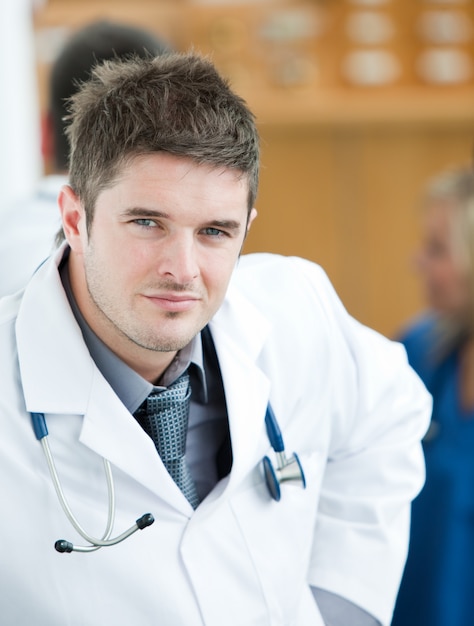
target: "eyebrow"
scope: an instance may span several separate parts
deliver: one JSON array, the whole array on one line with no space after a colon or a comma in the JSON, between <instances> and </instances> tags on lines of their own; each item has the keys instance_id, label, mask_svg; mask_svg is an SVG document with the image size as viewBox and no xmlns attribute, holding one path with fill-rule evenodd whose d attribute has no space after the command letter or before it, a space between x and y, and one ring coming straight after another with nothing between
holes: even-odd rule
<instances>
[{"instance_id":1,"label":"eyebrow","mask_svg":"<svg viewBox=\"0 0 474 626\"><path fill-rule=\"evenodd\" d=\"M226 229L226 230L237 231L241 230L241 223L234 220L213 220L207 224L207 226Z\"/></svg>"},{"instance_id":2,"label":"eyebrow","mask_svg":"<svg viewBox=\"0 0 474 626\"><path fill-rule=\"evenodd\" d=\"M153 217L160 218L169 219L170 215L164 212L156 210L138 207L132 207L127 209L126 209L121 213L123 216L138 217Z\"/></svg>"},{"instance_id":3,"label":"eyebrow","mask_svg":"<svg viewBox=\"0 0 474 626\"><path fill-rule=\"evenodd\" d=\"M170 215L165 212L157 210L137 207L132 207L123 211L122 214L124 216L142 218L147 218L170 219ZM202 222L208 227L212 227L221 228L232 231L239 231L242 227L242 223L235 220L227 220L214 220L207 222Z\"/></svg>"}]
</instances>

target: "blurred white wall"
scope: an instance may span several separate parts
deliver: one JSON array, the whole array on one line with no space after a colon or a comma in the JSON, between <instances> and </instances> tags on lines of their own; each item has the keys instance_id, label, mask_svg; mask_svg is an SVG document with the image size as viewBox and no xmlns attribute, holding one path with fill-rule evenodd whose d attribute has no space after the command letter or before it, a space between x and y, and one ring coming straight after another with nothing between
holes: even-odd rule
<instances>
[{"instance_id":1,"label":"blurred white wall","mask_svg":"<svg viewBox=\"0 0 474 626\"><path fill-rule=\"evenodd\" d=\"M39 119L32 16L32 0L0 0L0 7L0 211L7 205L31 193L42 171L39 136Z\"/></svg>"}]
</instances>

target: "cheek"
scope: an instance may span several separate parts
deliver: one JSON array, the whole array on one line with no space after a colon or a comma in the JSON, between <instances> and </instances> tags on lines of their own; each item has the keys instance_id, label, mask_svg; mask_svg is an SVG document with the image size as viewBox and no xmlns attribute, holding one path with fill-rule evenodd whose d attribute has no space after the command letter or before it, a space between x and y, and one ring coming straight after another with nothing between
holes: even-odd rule
<instances>
[{"instance_id":1,"label":"cheek","mask_svg":"<svg viewBox=\"0 0 474 626\"><path fill-rule=\"evenodd\" d=\"M95 242L89 247L85 256L85 264L89 277L93 276L96 286L101 285L101 291L111 294L125 295L127 286L133 282L133 277L136 272L135 267L135 258L122 250L118 250L108 239L107 241Z\"/></svg>"},{"instance_id":2,"label":"cheek","mask_svg":"<svg viewBox=\"0 0 474 626\"><path fill-rule=\"evenodd\" d=\"M128 240L120 236L120 231L105 237L101 237L99 242L95 238L92 241L96 263L109 268L109 270L115 273L117 279L121 276L127 276L138 272L140 268L151 262L147 257L147 248L142 245L134 245Z\"/></svg>"},{"instance_id":3,"label":"cheek","mask_svg":"<svg viewBox=\"0 0 474 626\"><path fill-rule=\"evenodd\" d=\"M444 289L448 288L454 284L458 279L457 272L451 262L446 259L430 259L429 257L425 257L424 261L419 267L426 282L435 288Z\"/></svg>"},{"instance_id":4,"label":"cheek","mask_svg":"<svg viewBox=\"0 0 474 626\"><path fill-rule=\"evenodd\" d=\"M452 267L443 265L435 269L436 270L433 275L434 282L440 286L448 289L453 286L458 282L458 278Z\"/></svg>"},{"instance_id":5,"label":"cheek","mask_svg":"<svg viewBox=\"0 0 474 626\"><path fill-rule=\"evenodd\" d=\"M466 280L464 274L459 267L452 262L450 262L441 267L439 271L439 282L449 288L456 290L466 287Z\"/></svg>"},{"instance_id":6,"label":"cheek","mask_svg":"<svg viewBox=\"0 0 474 626\"><path fill-rule=\"evenodd\" d=\"M458 269L451 266L439 268L438 272L434 274L431 280L428 284L435 304L443 310L450 311L454 311L462 309L468 301L468 282L466 278Z\"/></svg>"},{"instance_id":7,"label":"cheek","mask_svg":"<svg viewBox=\"0 0 474 626\"><path fill-rule=\"evenodd\" d=\"M230 278L230 273L226 272L218 271L219 272L214 272L210 275L208 274L205 278L209 292L211 293L213 299L217 299L222 300L227 290Z\"/></svg>"},{"instance_id":8,"label":"cheek","mask_svg":"<svg viewBox=\"0 0 474 626\"><path fill-rule=\"evenodd\" d=\"M215 258L212 263L206 264L206 268L204 271L201 267L201 277L205 285L210 298L212 300L220 303L223 299L227 290L235 265L236 261L235 259L229 260L221 259L217 262Z\"/></svg>"}]
</instances>

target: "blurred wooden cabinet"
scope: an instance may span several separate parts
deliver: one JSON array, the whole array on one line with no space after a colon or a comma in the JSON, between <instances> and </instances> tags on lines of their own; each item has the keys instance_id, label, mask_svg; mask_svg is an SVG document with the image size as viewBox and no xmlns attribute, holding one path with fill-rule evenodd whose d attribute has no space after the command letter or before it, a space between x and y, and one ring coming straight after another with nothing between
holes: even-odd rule
<instances>
[{"instance_id":1,"label":"blurred wooden cabinet","mask_svg":"<svg viewBox=\"0 0 474 626\"><path fill-rule=\"evenodd\" d=\"M262 175L257 207L259 214L246 243L245 252L264 251L305 256L324 266L348 310L363 322L390 336L423 305L420 287L409 263L418 241L417 200L427 179L445 168L470 162L474 144L474 51L473 36L474 2L456 2L401 0L368 3L362 0L312 0L199 3L183 0L112 0L51 0L39 8L34 19L38 41L38 70L41 99L44 106L47 71L55 50L72 29L100 16L147 26L168 37L177 49L195 48L209 54L255 111L262 138Z\"/></svg>"},{"instance_id":2,"label":"blurred wooden cabinet","mask_svg":"<svg viewBox=\"0 0 474 626\"><path fill-rule=\"evenodd\" d=\"M457 121L441 118L430 123L355 122L344 124L327 122L294 128L262 124L263 164L261 190L258 205L260 215L252 228L246 250L265 250L308 257L323 265L346 306L358 319L391 336L412 316L423 307L420 286L412 270L411 259L418 243L417 203L425 181L444 168L469 162L474 141L474 118Z\"/></svg>"}]
</instances>

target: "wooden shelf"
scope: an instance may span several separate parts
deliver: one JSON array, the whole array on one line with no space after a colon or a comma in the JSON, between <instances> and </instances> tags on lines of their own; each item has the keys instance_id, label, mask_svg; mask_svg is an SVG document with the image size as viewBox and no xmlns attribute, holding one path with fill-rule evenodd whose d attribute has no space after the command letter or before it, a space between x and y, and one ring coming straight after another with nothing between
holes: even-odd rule
<instances>
[{"instance_id":1,"label":"wooden shelf","mask_svg":"<svg viewBox=\"0 0 474 626\"><path fill-rule=\"evenodd\" d=\"M241 93L257 116L259 123L267 125L277 125L297 127L328 125L344 126L365 125L396 125L400 124L421 126L432 125L457 126L472 123L474 128L474 87L441 89L416 87L400 89L369 90L365 91L348 89L311 91L275 91L271 93L249 94Z\"/></svg>"}]
</instances>

